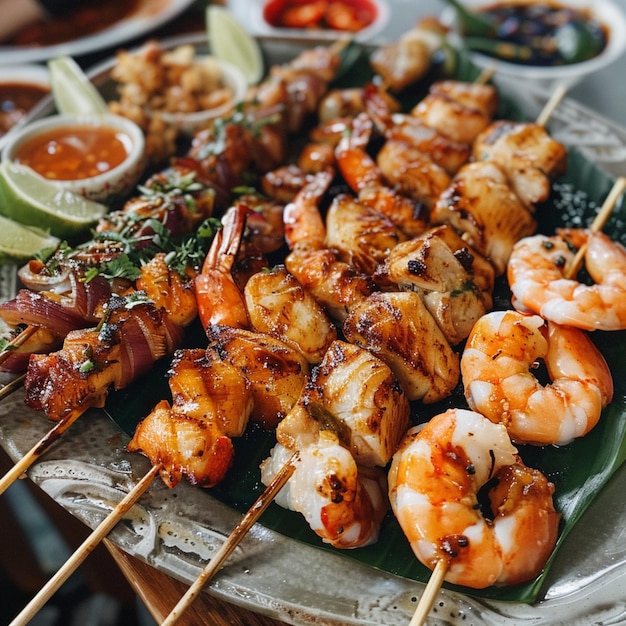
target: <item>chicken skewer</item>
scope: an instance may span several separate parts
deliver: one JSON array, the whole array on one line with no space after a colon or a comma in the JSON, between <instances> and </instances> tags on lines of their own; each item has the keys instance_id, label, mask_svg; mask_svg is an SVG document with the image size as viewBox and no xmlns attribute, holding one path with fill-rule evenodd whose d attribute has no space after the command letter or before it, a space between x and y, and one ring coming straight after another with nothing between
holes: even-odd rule
<instances>
[{"instance_id":1,"label":"chicken skewer","mask_svg":"<svg viewBox=\"0 0 626 626\"><path fill-rule=\"evenodd\" d=\"M171 351L182 335L171 322L166 322L162 313L147 301L124 311L124 299L117 297L106 320L114 322L109 340L99 341L99 332L106 332L106 323L101 330L74 331L66 339L64 350L33 360L25 379L27 401L34 408L45 410L49 418L56 421L55 426L0 479L0 495L53 445L60 436L91 406L102 406L109 386L113 384L120 387L149 368L154 361ZM129 347L135 344L140 350L135 363L131 362L126 351L120 348L120 337L127 331ZM67 397L59 398L60 390L65 390ZM150 341L150 354L145 352Z\"/></svg>"}]
</instances>

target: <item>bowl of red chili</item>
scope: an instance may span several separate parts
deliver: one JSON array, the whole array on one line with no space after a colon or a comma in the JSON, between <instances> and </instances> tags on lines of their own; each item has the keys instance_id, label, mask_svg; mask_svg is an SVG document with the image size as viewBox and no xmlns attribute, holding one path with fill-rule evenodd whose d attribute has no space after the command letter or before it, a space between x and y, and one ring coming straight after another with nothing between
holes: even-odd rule
<instances>
[{"instance_id":1,"label":"bowl of red chili","mask_svg":"<svg viewBox=\"0 0 626 626\"><path fill-rule=\"evenodd\" d=\"M252 3L246 0L230 0L229 7L233 14L245 24L247 29L255 34L333 40L344 35L363 41L370 40L386 26L389 20L390 10L386 0L266 0Z\"/></svg>"},{"instance_id":2,"label":"bowl of red chili","mask_svg":"<svg viewBox=\"0 0 626 626\"><path fill-rule=\"evenodd\" d=\"M2 159L17 162L32 169L36 174L57 184L60 188L80 194L90 199L107 204L129 193L140 178L145 166L145 141L143 132L135 123L123 117L110 114L94 115L55 115L27 124L8 141L2 152Z\"/></svg>"},{"instance_id":3,"label":"bowl of red chili","mask_svg":"<svg viewBox=\"0 0 626 626\"><path fill-rule=\"evenodd\" d=\"M475 33L464 27L462 16L452 8L442 14L442 22L452 28L453 34L469 52L474 62L481 67L494 69L497 76L518 80L527 80L548 88L561 84L572 86L591 74L607 67L626 52L626 19L622 10L611 0L509 0L505 2L494 0L461 0L467 10L492 26L491 32Z\"/></svg>"}]
</instances>

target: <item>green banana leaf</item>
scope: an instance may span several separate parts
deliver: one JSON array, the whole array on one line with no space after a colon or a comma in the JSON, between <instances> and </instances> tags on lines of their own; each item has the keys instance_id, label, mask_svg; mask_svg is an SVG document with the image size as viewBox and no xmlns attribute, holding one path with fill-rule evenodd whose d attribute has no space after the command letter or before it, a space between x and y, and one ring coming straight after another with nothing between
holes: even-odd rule
<instances>
[{"instance_id":1,"label":"green banana leaf","mask_svg":"<svg viewBox=\"0 0 626 626\"><path fill-rule=\"evenodd\" d=\"M520 454L527 465L541 469L555 485L555 506L561 514L560 533L555 553L600 490L626 458L626 332L603 333L597 331L591 335L609 364L615 383L615 399L605 410L597 427L587 436L562 447L520 447ZM590 224L614 181L578 152L569 153L568 173L556 181L551 199L537 210L539 232L552 233L557 226L577 226ZM223 483L210 490L212 496L242 512L246 511L263 490L260 480L259 464L266 458L275 442L274 435L254 425L236 442L236 463ZM402 531L391 513L384 520L379 541L373 546L342 552L346 559L354 559L376 568L426 583L432 573L420 564L414 556ZM151 381L159 379L162 383L146 385L141 380L126 390L110 394L105 411L130 435L140 418L148 414L157 401L170 396L165 377L170 362L160 362ZM326 550L335 550L323 545L301 516L272 504L262 518L263 524L283 534ZM551 562L536 580L523 585L477 590L444 585L468 594L496 600L534 603L541 595L542 587ZM441 77L441 68L454 66L453 77L465 80L474 80L479 71L460 53L447 49L446 57L415 90L403 96L403 105L409 106L423 96L430 80ZM352 43L344 52L344 69L337 82L341 86L360 84L371 78L366 49ZM413 405L413 422L420 423L448 407L467 407L460 388L444 402L429 406ZM618 203L604 231L616 239L626 244L625 209L623 201ZM510 119L523 119L523 113L514 102L503 96L498 115ZM501 280L496 287L495 302L499 308L510 308L509 292L505 281ZM190 346L203 346L206 340L200 328L195 327L188 334L187 341Z\"/></svg>"}]
</instances>

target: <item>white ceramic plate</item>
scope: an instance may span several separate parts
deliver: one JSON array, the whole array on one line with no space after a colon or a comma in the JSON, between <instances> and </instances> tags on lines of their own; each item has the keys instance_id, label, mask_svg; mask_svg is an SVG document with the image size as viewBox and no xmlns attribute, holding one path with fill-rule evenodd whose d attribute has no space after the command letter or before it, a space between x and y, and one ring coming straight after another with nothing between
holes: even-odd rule
<instances>
[{"instance_id":1,"label":"white ceramic plate","mask_svg":"<svg viewBox=\"0 0 626 626\"><path fill-rule=\"evenodd\" d=\"M140 0L135 12L119 22L100 32L65 43L47 46L35 47L0 46L0 64L11 64L44 61L51 58L64 55L73 56L78 56L114 46L140 36L157 28L177 16L189 6L195 0Z\"/></svg>"},{"instance_id":2,"label":"white ceramic plate","mask_svg":"<svg viewBox=\"0 0 626 626\"><path fill-rule=\"evenodd\" d=\"M211 583L207 591L230 602L298 626L407 626L424 585L359 563L344 553L321 550L256 524ZM486 601L446 589L439 594L428 625L512 626L626 624L626 467L622 465L566 539L550 570L542 601L534 605ZM109 537L123 549L176 578L191 584L240 519L240 514L213 498L210 491L200 490L183 482L171 491L158 479ZM128 438L103 412L93 410L81 417L31 469L28 476L65 508L88 525L94 528L150 468L146 458L123 450ZM566 99L551 120L552 133L605 167L623 171L626 164L626 130L611 124ZM0 403L0 443L15 460L21 457L52 427L50 421L23 406L23 392L17 392ZM292 43L268 40L262 41L270 62L278 62L297 51ZM543 94L516 94L532 119L542 106ZM0 295L10 296L16 288L14 270L6 268L0 276ZM203 34L184 40L203 44ZM93 78L102 81L105 75L96 73Z\"/></svg>"}]
</instances>

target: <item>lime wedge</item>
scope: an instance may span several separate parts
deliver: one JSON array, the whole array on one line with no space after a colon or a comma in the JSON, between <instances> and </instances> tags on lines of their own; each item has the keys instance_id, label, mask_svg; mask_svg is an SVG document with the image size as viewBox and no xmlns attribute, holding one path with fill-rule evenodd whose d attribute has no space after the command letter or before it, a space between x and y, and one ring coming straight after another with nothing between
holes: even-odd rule
<instances>
[{"instance_id":1,"label":"lime wedge","mask_svg":"<svg viewBox=\"0 0 626 626\"><path fill-rule=\"evenodd\" d=\"M23 262L31 258L38 252L46 248L56 248L60 240L37 228L22 225L10 219L0 216L0 263L18 263Z\"/></svg>"},{"instance_id":2,"label":"lime wedge","mask_svg":"<svg viewBox=\"0 0 626 626\"><path fill-rule=\"evenodd\" d=\"M0 165L0 214L23 224L46 229L54 236L63 238L75 236L86 230L104 216L108 210L106 206L69 191L60 188L52 182L38 176L29 168L11 161L3 161Z\"/></svg>"},{"instance_id":3,"label":"lime wedge","mask_svg":"<svg viewBox=\"0 0 626 626\"><path fill-rule=\"evenodd\" d=\"M250 84L256 84L263 76L264 71L263 56L258 42L246 31L226 8L216 5L208 5L206 12L206 27L212 54L219 59L233 64L242 71Z\"/></svg>"},{"instance_id":4,"label":"lime wedge","mask_svg":"<svg viewBox=\"0 0 626 626\"><path fill-rule=\"evenodd\" d=\"M70 57L59 57L48 61L51 88L56 107L60 113L79 114L95 114L108 112L107 104L101 95L76 62Z\"/></svg>"}]
</instances>

